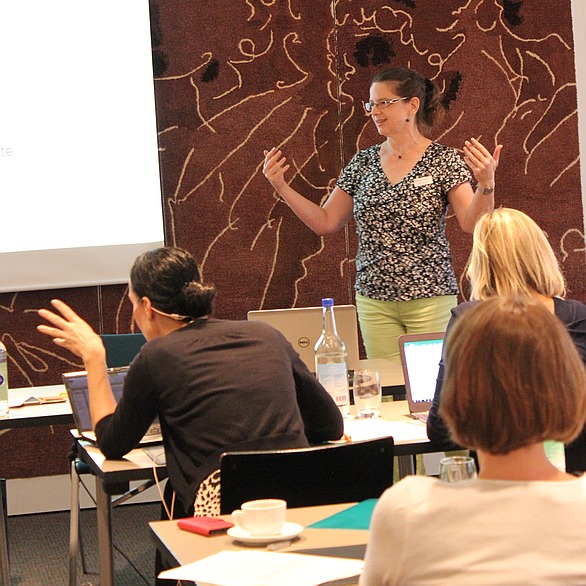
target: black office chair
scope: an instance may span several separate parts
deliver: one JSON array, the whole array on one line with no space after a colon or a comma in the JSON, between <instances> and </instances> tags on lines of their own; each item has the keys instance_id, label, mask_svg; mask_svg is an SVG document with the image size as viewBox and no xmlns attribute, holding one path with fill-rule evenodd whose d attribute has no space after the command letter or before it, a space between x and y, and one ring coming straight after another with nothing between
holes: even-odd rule
<instances>
[{"instance_id":1,"label":"black office chair","mask_svg":"<svg viewBox=\"0 0 586 586\"><path fill-rule=\"evenodd\" d=\"M298 449L267 451L227 452L222 455L220 464L221 488L220 504L221 514L228 514L237 509L246 501L263 498L280 498L286 500L289 508L360 501L371 498L378 498L393 482L394 442L392 436L379 439Z\"/></svg>"}]
</instances>

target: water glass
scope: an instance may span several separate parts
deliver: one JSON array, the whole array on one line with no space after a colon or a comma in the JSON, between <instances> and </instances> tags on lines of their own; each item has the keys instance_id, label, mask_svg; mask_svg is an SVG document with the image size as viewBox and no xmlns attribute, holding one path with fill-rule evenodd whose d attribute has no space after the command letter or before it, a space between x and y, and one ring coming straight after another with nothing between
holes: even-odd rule
<instances>
[{"instance_id":1,"label":"water glass","mask_svg":"<svg viewBox=\"0 0 586 586\"><path fill-rule=\"evenodd\" d=\"M472 457L460 456L445 457L440 461L439 470L439 479L445 482L456 482L464 480L476 478L477 472L475 462Z\"/></svg>"},{"instance_id":2,"label":"water glass","mask_svg":"<svg viewBox=\"0 0 586 586\"><path fill-rule=\"evenodd\" d=\"M358 414L359 418L374 418L379 416L380 407L382 395L378 371L370 370L358 370L354 372L353 387L354 401Z\"/></svg>"}]
</instances>

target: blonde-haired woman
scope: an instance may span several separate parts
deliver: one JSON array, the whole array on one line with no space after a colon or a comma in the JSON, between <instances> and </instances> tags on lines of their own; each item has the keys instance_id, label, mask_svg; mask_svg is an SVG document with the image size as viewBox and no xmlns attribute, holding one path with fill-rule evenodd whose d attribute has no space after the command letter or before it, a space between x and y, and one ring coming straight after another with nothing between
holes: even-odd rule
<instances>
[{"instance_id":1,"label":"blonde-haired woman","mask_svg":"<svg viewBox=\"0 0 586 586\"><path fill-rule=\"evenodd\" d=\"M544 232L530 217L521 211L509 208L499 208L481 216L475 227L472 251L468 263L467 275L471 285L471 301L459 305L453 309L448 331L462 314L475 304L495 296L522 295L539 300L549 311L557 316L566 328L586 365L586 305L576 300L565 300L565 282L553 250ZM452 449L456 446L451 440L448 430L439 413L439 409L444 373L444 364L441 360L435 395L427 424L427 431L429 439L446 449ZM586 471L586 429L574 442L566 447L566 469L570 471Z\"/></svg>"},{"instance_id":2,"label":"blonde-haired woman","mask_svg":"<svg viewBox=\"0 0 586 586\"><path fill-rule=\"evenodd\" d=\"M565 282L552 248L543 230L527 215L519 210L508 208L499 208L490 213L483 215L474 230L474 243L469 260L467 274L471 284L471 300L485 300L495 295L511 295L524 294L538 297L553 311L555 297L563 298L565 294Z\"/></svg>"}]
</instances>

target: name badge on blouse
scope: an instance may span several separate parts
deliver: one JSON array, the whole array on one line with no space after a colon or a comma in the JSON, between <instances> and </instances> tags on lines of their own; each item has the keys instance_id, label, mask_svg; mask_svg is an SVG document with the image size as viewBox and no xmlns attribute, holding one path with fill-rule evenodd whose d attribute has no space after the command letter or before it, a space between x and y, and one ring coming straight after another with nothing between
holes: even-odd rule
<instances>
[{"instance_id":1,"label":"name badge on blouse","mask_svg":"<svg viewBox=\"0 0 586 586\"><path fill-rule=\"evenodd\" d=\"M432 176L425 176L423 177L419 177L414 179L413 182L414 186L417 187L426 185L430 185L434 182Z\"/></svg>"}]
</instances>

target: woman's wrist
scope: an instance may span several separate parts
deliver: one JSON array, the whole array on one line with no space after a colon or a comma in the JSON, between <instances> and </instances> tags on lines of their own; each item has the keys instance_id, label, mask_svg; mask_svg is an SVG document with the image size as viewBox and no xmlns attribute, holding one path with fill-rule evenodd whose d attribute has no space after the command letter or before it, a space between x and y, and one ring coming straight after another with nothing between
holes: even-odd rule
<instances>
[{"instance_id":1,"label":"woman's wrist","mask_svg":"<svg viewBox=\"0 0 586 586\"><path fill-rule=\"evenodd\" d=\"M490 185L482 186L479 183L477 186L477 191L479 191L484 195L492 195L494 192L495 188L494 184Z\"/></svg>"},{"instance_id":2,"label":"woman's wrist","mask_svg":"<svg viewBox=\"0 0 586 586\"><path fill-rule=\"evenodd\" d=\"M92 368L106 368L106 354L104 346L100 343L89 344L82 350L81 357L84 363L86 370L90 370Z\"/></svg>"}]
</instances>

